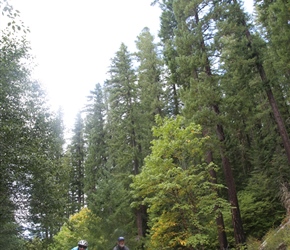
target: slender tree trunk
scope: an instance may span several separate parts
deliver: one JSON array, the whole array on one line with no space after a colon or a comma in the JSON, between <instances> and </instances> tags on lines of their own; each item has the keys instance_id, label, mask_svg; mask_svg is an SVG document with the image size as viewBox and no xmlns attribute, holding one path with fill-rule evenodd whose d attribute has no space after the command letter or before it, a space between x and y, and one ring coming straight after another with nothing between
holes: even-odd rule
<instances>
[{"instance_id":1,"label":"slender tree trunk","mask_svg":"<svg viewBox=\"0 0 290 250\"><path fill-rule=\"evenodd\" d=\"M143 226L142 213L141 208L138 208L137 212L136 210L137 226L138 233L137 235L139 241L140 239L143 235L143 228L142 224Z\"/></svg>"},{"instance_id":2,"label":"slender tree trunk","mask_svg":"<svg viewBox=\"0 0 290 250\"><path fill-rule=\"evenodd\" d=\"M143 227L143 211L142 206L141 206L137 208L136 213L137 230L137 238L139 239L144 236ZM139 164L137 159L136 158L138 157L135 157L134 164L134 173L136 176L139 172Z\"/></svg>"},{"instance_id":3,"label":"slender tree trunk","mask_svg":"<svg viewBox=\"0 0 290 250\"><path fill-rule=\"evenodd\" d=\"M229 199L232 209L232 220L234 231L234 235L236 244L244 244L246 240L245 237L243 228L242 223L239 206L238 202L236 189L233 175L229 160L226 156L225 151L223 144L225 141L225 137L222 125L217 125L216 129L219 140L221 144L220 151L225 178L228 189L228 195ZM219 110L217 106L215 104L214 109L217 115L218 113L219 115Z\"/></svg>"},{"instance_id":4,"label":"slender tree trunk","mask_svg":"<svg viewBox=\"0 0 290 250\"><path fill-rule=\"evenodd\" d=\"M216 217L216 221L218 232L218 239L220 247L220 250L223 250L228 249L228 243L226 234L225 229L223 217L222 213L219 213L217 219ZM217 178L215 170L211 169L213 170L210 170L210 174L212 178L212 183L217 184ZM213 158L212 151L208 151L207 154L206 160L208 164L212 162L213 162ZM219 209L218 208L216 205L215 210ZM215 190L216 192L218 191L216 190Z\"/></svg>"},{"instance_id":5,"label":"slender tree trunk","mask_svg":"<svg viewBox=\"0 0 290 250\"><path fill-rule=\"evenodd\" d=\"M257 68L259 72L262 81L264 85L268 100L272 109L273 114L281 137L283 142L283 144L288 161L289 165L290 163L290 142L288 134L286 129L285 124L281 115L275 98L271 88L262 64L261 63L257 63Z\"/></svg>"},{"instance_id":6,"label":"slender tree trunk","mask_svg":"<svg viewBox=\"0 0 290 250\"><path fill-rule=\"evenodd\" d=\"M173 113L176 117L179 113L179 106L178 97L177 93L176 86L175 84L172 84L173 98L174 105L174 109Z\"/></svg>"},{"instance_id":7,"label":"slender tree trunk","mask_svg":"<svg viewBox=\"0 0 290 250\"><path fill-rule=\"evenodd\" d=\"M225 139L224 133L222 125L217 124L216 129L219 140L221 142L220 147L220 151L221 155L224 174L228 189L228 196L230 203L232 207L232 222L233 224L235 241L237 245L245 243L246 239L245 239L240 212L238 202L236 190L234 179L231 166L229 161L226 156L224 147L223 143ZM201 45L201 49L206 56L205 69L206 74L210 77L212 77L212 74L209 60L206 53L206 49L205 42L202 36ZM211 105L216 115L220 114L218 105L214 104L215 105ZM199 22L198 11L195 11L195 18L197 25Z\"/></svg>"},{"instance_id":8,"label":"slender tree trunk","mask_svg":"<svg viewBox=\"0 0 290 250\"><path fill-rule=\"evenodd\" d=\"M144 236L143 227L143 210L141 206L137 209L136 214L137 230L138 236L137 234L138 239L139 239ZM139 165L137 157L135 157L134 164L134 173L136 176L139 172Z\"/></svg>"},{"instance_id":9,"label":"slender tree trunk","mask_svg":"<svg viewBox=\"0 0 290 250\"><path fill-rule=\"evenodd\" d=\"M83 181L83 175L82 162L80 158L78 161L78 179L79 177L78 182L79 182L78 185L78 210L79 212L81 208L83 203L82 201L83 191L82 183ZM78 148L78 152L79 158L81 153L80 147L79 145Z\"/></svg>"},{"instance_id":10,"label":"slender tree trunk","mask_svg":"<svg viewBox=\"0 0 290 250\"><path fill-rule=\"evenodd\" d=\"M144 236L143 227L143 218L144 212L142 208L142 206L140 206L136 211L137 232L137 238L139 239ZM138 146L135 138L136 138L136 134L134 128L134 122L133 120L131 121L132 127L132 138L131 142L132 150L137 150ZM135 152L134 161L134 165L133 167L134 171L134 175L138 175L139 173L139 162L138 158Z\"/></svg>"},{"instance_id":11,"label":"slender tree trunk","mask_svg":"<svg viewBox=\"0 0 290 250\"><path fill-rule=\"evenodd\" d=\"M272 109L272 110L276 124L277 124L278 130L282 139L286 155L288 160L288 164L290 164L290 144L289 135L288 135L284 121L281 115L276 101L274 96L265 71L262 63L260 60L259 55L257 51L254 51L254 55L256 58L256 67L258 71L264 87L266 92L269 103ZM246 37L248 41L248 45L253 51L254 49L252 43L252 37L250 32L247 28L245 32ZM246 28L247 27L245 19L243 17L242 21L242 25ZM232 0L234 4L238 4L236 0Z\"/></svg>"}]
</instances>

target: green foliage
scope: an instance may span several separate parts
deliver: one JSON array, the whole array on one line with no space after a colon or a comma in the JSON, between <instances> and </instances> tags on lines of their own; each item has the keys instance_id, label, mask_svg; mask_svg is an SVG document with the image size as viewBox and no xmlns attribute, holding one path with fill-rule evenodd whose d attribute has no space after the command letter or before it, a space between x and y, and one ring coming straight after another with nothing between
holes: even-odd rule
<instances>
[{"instance_id":1,"label":"green foliage","mask_svg":"<svg viewBox=\"0 0 290 250\"><path fill-rule=\"evenodd\" d=\"M102 249L101 246L105 244L103 243L107 240L103 238L99 235L102 235L98 227L99 221L100 223L100 218L96 217L89 209L83 208L80 212L70 216L69 220L64 224L58 234L54 238L54 244L51 245L49 249L51 250L55 250L70 249L76 246L79 240L84 239L88 241L89 245L89 249L93 250Z\"/></svg>"},{"instance_id":2,"label":"green foliage","mask_svg":"<svg viewBox=\"0 0 290 250\"><path fill-rule=\"evenodd\" d=\"M10 30L8 29L11 28L11 32L15 34L16 33L20 31L22 31L25 33L29 32L30 31L29 28L25 27L24 23L21 21L20 17L20 13L17 9L16 11L13 6L6 0L1 0L0 3L0 8L2 15L3 16L7 18L8 22L6 29L6 30Z\"/></svg>"},{"instance_id":3,"label":"green foliage","mask_svg":"<svg viewBox=\"0 0 290 250\"><path fill-rule=\"evenodd\" d=\"M261 241L258 240L252 237L248 237L247 242L247 249L250 250L255 250L259 249L260 245L261 245Z\"/></svg>"},{"instance_id":4,"label":"green foliage","mask_svg":"<svg viewBox=\"0 0 290 250\"><path fill-rule=\"evenodd\" d=\"M221 165L220 149L217 138L202 136L200 127L179 116L174 119L153 117L157 114L175 116L182 110L187 119L200 124L208 135L212 135L217 126L223 126L225 137L223 148L232 166L237 186L240 209L249 249L257 249L261 239L269 228L276 228L285 212L278 198L279 184L289 180L289 166L271 108L266 98L270 96L277 102L282 118L287 122L289 117L289 67L290 63L289 36L290 5L285 1L255 0L257 22L250 24L246 14L241 10L241 1L184 1L163 0L158 1L162 10L160 36L162 55L148 29L144 28L136 40L137 52L133 56L123 43L112 60L109 71L109 77L103 88L99 83L91 94L92 102L88 108L85 124L78 113L69 150L63 155L64 146L62 115L52 114L46 105L45 94L39 83L30 79L31 61L29 43L23 38L17 38L18 30L28 31L19 19L19 13L5 0L0 0L0 7L3 15L10 19L6 31L1 33L0 46L0 221L0 245L8 248L46 249L54 236L55 243L48 246L52 249L71 249L83 237L89 241L90 249L104 250L112 248L118 235L124 235L131 249L142 249L144 243L147 249L217 249L217 235L215 220L219 212L223 212L226 224L226 233L232 234L230 210L227 202L219 197L216 193L225 194L225 189L220 185L213 184L208 171L216 169L220 183L225 181L217 166ZM289 230L286 226L284 230L270 230L265 237L267 243L264 249L274 249L282 243L289 245L287 235ZM22 222L28 223L30 232L36 236L30 241L23 242L20 235ZM204 158L206 152L205 145L210 147L216 164L206 164ZM90 210L85 208L73 216L60 228L65 218L79 210L85 205L85 200ZM146 236L138 231L147 227L148 231ZM141 210L147 206L148 222L147 214ZM229 236L229 243L235 240Z\"/></svg>"},{"instance_id":5,"label":"green foliage","mask_svg":"<svg viewBox=\"0 0 290 250\"><path fill-rule=\"evenodd\" d=\"M158 52L157 46L154 42L154 38L148 28L144 28L137 38L136 43L137 50L136 55L138 66L137 70L138 84L138 109L142 115L138 115L138 123L135 125L138 129L138 137L136 138L142 149L140 152L140 165L143 165L143 160L150 152L150 143L153 138L151 129L155 124L155 115L158 114L163 117L166 114L165 107L167 103L166 95L163 89L165 88L164 83L161 78L161 68L162 62Z\"/></svg>"},{"instance_id":6,"label":"green foliage","mask_svg":"<svg viewBox=\"0 0 290 250\"><path fill-rule=\"evenodd\" d=\"M21 226L24 222L28 226L27 230L48 239L57 232L62 222L65 204L63 188L63 178L66 174L62 167L63 128L61 115L57 116L50 111L46 102L46 95L39 83L31 79L31 60L29 44L24 37L18 38L17 34L5 31L1 33L0 45L1 49L0 59L0 142L1 155L0 168L1 182L0 187L1 193L0 218L3 228L10 228L7 236L4 229L0 237L15 243L18 236L21 231L21 227L15 224L15 219ZM13 14L13 8L8 6L6 10L13 18L18 17L18 13ZM12 23L12 28L17 25Z\"/></svg>"},{"instance_id":7,"label":"green foliage","mask_svg":"<svg viewBox=\"0 0 290 250\"><path fill-rule=\"evenodd\" d=\"M85 146L84 129L84 122L80 112L79 112L75 120L75 124L73 129L73 133L71 142L68 148L70 156L70 184L68 193L70 201L70 215L78 211L83 207L85 203L84 199L84 191L85 169L84 163L86 152Z\"/></svg>"},{"instance_id":8,"label":"green foliage","mask_svg":"<svg viewBox=\"0 0 290 250\"><path fill-rule=\"evenodd\" d=\"M23 144L23 138L27 131L24 126L27 121L26 110L24 106L26 96L29 92L29 83L26 82L26 77L27 69L21 64L21 60L27 57L28 48L25 41L16 39L8 36L2 33L0 40L0 46L1 50L0 57L0 150L1 154L0 167L0 174L1 178L0 187L0 222L1 226L0 235L0 239L5 241L2 245L9 249L13 249L18 241L17 239L20 232L20 226L15 223L14 213L20 204L16 198L18 193L23 191L23 186L20 182L25 179L23 170L24 170L23 164L20 164L22 156L25 154L25 148Z\"/></svg>"},{"instance_id":9,"label":"green foliage","mask_svg":"<svg viewBox=\"0 0 290 250\"><path fill-rule=\"evenodd\" d=\"M0 224L1 222L0 233L0 246L6 246L6 250L7 249L11 250L19 248L23 248L25 242L19 233L19 225L16 224L11 218L5 222L1 215L0 220L1 218ZM4 212L8 213L5 211L4 211Z\"/></svg>"},{"instance_id":10,"label":"green foliage","mask_svg":"<svg viewBox=\"0 0 290 250\"><path fill-rule=\"evenodd\" d=\"M29 250L30 249L34 250L41 249L47 249L44 245L42 240L40 238L36 237L35 237L31 239L30 239L25 242L25 249Z\"/></svg>"},{"instance_id":11,"label":"green foliage","mask_svg":"<svg viewBox=\"0 0 290 250\"><path fill-rule=\"evenodd\" d=\"M240 208L242 212L242 216L243 224L246 234L257 239L261 239L270 228L278 226L282 220L285 212L280 202L277 197L273 199L273 190L270 188L272 180L271 180L265 175L261 173L257 173L252 175L246 188L238 194L240 203Z\"/></svg>"},{"instance_id":12,"label":"green foliage","mask_svg":"<svg viewBox=\"0 0 290 250\"><path fill-rule=\"evenodd\" d=\"M129 52L127 47L125 44L121 44L120 48L113 59L110 68L110 78L105 85L105 91L107 95L108 105L109 109L107 114L108 122L107 126L109 135L108 142L110 159L109 160L112 168L116 164L118 165L117 172L122 173L129 173L133 171L138 171L139 165L138 161L139 161L137 140L138 136L138 126L137 120L139 116L137 106L137 87L135 83L136 79L135 71L133 68L132 56Z\"/></svg>"},{"instance_id":13,"label":"green foliage","mask_svg":"<svg viewBox=\"0 0 290 250\"><path fill-rule=\"evenodd\" d=\"M31 216L29 221L37 226L34 233L47 240L51 239L54 234L58 232L59 228L63 222L63 216L66 204L67 182L68 172L63 163L62 158L63 146L64 142L63 135L63 128L61 122L61 113L59 117L52 117L46 109L42 110L43 106L40 102L39 106L34 105L34 111L31 111L35 118L35 125L30 135L32 137L25 140L33 142L33 148L30 148L36 153L30 159L34 161L30 165L29 173L31 176L31 182L29 205ZM42 100L41 95L39 98Z\"/></svg>"},{"instance_id":14,"label":"green foliage","mask_svg":"<svg viewBox=\"0 0 290 250\"><path fill-rule=\"evenodd\" d=\"M219 198L214 190L222 188L221 186L213 184L208 170L215 168L214 164L205 164L203 160L204 150L204 143L209 139L201 137L200 126L193 124L186 125L184 119L178 115L176 119L162 119L157 117L157 122L158 126L153 128L154 135L157 139L153 140L152 153L145 160L145 164L141 173L133 178L133 195L142 199L142 203L148 206L149 222L149 237L146 245L148 249L172 249L208 247L212 247L216 245L216 228L210 225L215 225L215 219L221 210L229 211L228 203L224 200ZM133 202L132 206L138 205Z\"/></svg>"},{"instance_id":15,"label":"green foliage","mask_svg":"<svg viewBox=\"0 0 290 250\"><path fill-rule=\"evenodd\" d=\"M282 246L284 247L283 249L288 249L290 245L289 235L290 231L289 225L284 225L282 228L274 229L269 230L265 236L262 245L263 246L262 248L263 250L282 249Z\"/></svg>"},{"instance_id":16,"label":"green foliage","mask_svg":"<svg viewBox=\"0 0 290 250\"><path fill-rule=\"evenodd\" d=\"M110 77L106 82L104 88L97 86L91 97L93 102L88 107L88 117L86 126L86 130L88 143L88 157L86 163L86 188L90 196L88 198L88 205L94 214L102 219L98 225L107 241L98 249L107 249L113 247L118 236L122 235L126 237L128 243L131 247L135 246L129 242L136 234L136 220L135 215L130 206L130 200L129 185L131 181L128 176L132 173L138 173L142 156L140 149L140 118L138 106L138 88L136 82L135 70L133 69L132 56L125 45L121 44L120 48L116 53L110 66ZM146 126L143 130L149 130Z\"/></svg>"},{"instance_id":17,"label":"green foliage","mask_svg":"<svg viewBox=\"0 0 290 250\"><path fill-rule=\"evenodd\" d=\"M173 11L173 0L163 1L159 3L162 10L160 18L160 27L159 36L162 42L162 55L165 66L164 68L166 81L165 83L168 103L167 104L167 112L169 116L174 115L175 116L179 114L182 107L178 92L178 86L184 83L183 82L176 59L178 55L174 42L175 36L175 31L177 27L177 23L176 18ZM158 0L154 3L159 2Z\"/></svg>"},{"instance_id":18,"label":"green foliage","mask_svg":"<svg viewBox=\"0 0 290 250\"><path fill-rule=\"evenodd\" d=\"M91 92L90 98L90 102L87 106L86 113L87 111L85 126L85 137L87 145L87 151L85 165L85 186L84 186L86 194L88 195L87 200L89 207L95 208L100 203L94 200L101 194L97 195L95 194L100 190L96 187L100 185L100 182L106 178L105 172L107 171L106 167L107 155L106 135L105 120L104 116L105 114L105 107L103 94L103 90L100 84L97 84L95 90Z\"/></svg>"}]
</instances>

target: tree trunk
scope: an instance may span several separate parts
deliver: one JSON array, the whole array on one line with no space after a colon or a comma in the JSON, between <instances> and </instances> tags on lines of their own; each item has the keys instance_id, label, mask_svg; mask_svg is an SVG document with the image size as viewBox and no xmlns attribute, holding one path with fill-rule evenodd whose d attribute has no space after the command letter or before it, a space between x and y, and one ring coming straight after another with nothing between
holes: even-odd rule
<instances>
[{"instance_id":1,"label":"tree trunk","mask_svg":"<svg viewBox=\"0 0 290 250\"><path fill-rule=\"evenodd\" d=\"M233 175L229 160L226 156L225 151L223 144L225 141L225 137L222 125L217 125L216 129L219 140L221 144L220 151L225 178L228 189L228 195L229 199L232 209L232 221L234 232L235 241L237 245L244 244L246 240L245 237L239 208L236 189ZM217 106L215 104L214 109L217 114L219 114L219 110Z\"/></svg>"},{"instance_id":2,"label":"tree trunk","mask_svg":"<svg viewBox=\"0 0 290 250\"><path fill-rule=\"evenodd\" d=\"M137 235L139 241L142 236L143 238L143 225L142 212L142 208L138 208L137 212L136 210L137 225L137 229L138 233L137 231L138 234Z\"/></svg>"},{"instance_id":3,"label":"tree trunk","mask_svg":"<svg viewBox=\"0 0 290 250\"><path fill-rule=\"evenodd\" d=\"M277 125L279 133L282 139L285 151L288 161L289 165L290 163L290 142L289 138L283 119L281 115L276 101L271 88L268 81L267 77L262 64L261 63L257 63L257 68L259 72L262 82L263 82L270 106L271 106L275 121Z\"/></svg>"},{"instance_id":4,"label":"tree trunk","mask_svg":"<svg viewBox=\"0 0 290 250\"><path fill-rule=\"evenodd\" d=\"M263 86L265 89L270 106L271 106L275 121L277 125L278 129L279 132L283 142L283 144L288 161L289 165L290 163L290 142L288 134L286 129L285 124L279 110L277 103L275 99L268 79L262 63L260 61L259 55L257 51L254 50L252 43L252 37L250 31L245 27L247 27L245 19L242 20L242 25L246 28L245 33L246 37L248 41L248 46L254 51L254 55L256 58L256 67L259 73ZM233 0L234 4L238 4L236 0Z\"/></svg>"},{"instance_id":5,"label":"tree trunk","mask_svg":"<svg viewBox=\"0 0 290 250\"><path fill-rule=\"evenodd\" d=\"M143 220L144 210L141 205L137 210L136 213L137 231L137 236L138 240L142 237L144 236L143 227ZM134 128L134 122L133 120L131 121L132 127L132 139L131 143L132 149L133 150L138 148L138 145L135 139L136 138L136 134ZM137 156L135 154L134 159L134 166L133 164L134 175L138 175L139 173L139 161Z\"/></svg>"},{"instance_id":6,"label":"tree trunk","mask_svg":"<svg viewBox=\"0 0 290 250\"><path fill-rule=\"evenodd\" d=\"M226 234L225 229L223 217L222 213L219 213L217 219L216 217L216 221L218 232L218 239L220 247L220 250L224 250L228 249L228 243ZM217 178L215 170L211 169L213 170L210 170L210 174L212 178L212 183L217 184ZM208 151L206 160L208 164L212 162L213 162L213 158L212 153L211 151ZM219 209L218 208L216 205L215 210ZM216 192L218 191L216 190L215 190Z\"/></svg>"},{"instance_id":7,"label":"tree trunk","mask_svg":"<svg viewBox=\"0 0 290 250\"><path fill-rule=\"evenodd\" d=\"M221 142L220 147L220 151L221 155L224 174L228 190L228 196L230 203L232 207L232 222L233 224L235 241L237 245L244 244L246 240L243 229L241 217L239 208L237 196L235 184L233 175L229 160L228 159L225 154L225 151L223 143L225 139L224 133L222 125L217 124L216 129L219 140ZM206 74L210 77L212 77L212 73L209 60L206 55L206 59L205 70ZM214 104L213 103L212 107L217 116L220 114L218 105ZM201 45L201 50L206 54L206 48L204 40L202 38ZM198 12L196 10L195 15L196 23L200 23L199 22Z\"/></svg>"}]
</instances>

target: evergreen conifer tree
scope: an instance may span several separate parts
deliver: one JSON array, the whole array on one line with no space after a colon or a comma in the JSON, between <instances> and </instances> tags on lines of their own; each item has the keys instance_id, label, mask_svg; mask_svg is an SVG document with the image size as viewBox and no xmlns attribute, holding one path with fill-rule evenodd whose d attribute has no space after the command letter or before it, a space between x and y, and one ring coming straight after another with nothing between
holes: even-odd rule
<instances>
[{"instance_id":1,"label":"evergreen conifer tree","mask_svg":"<svg viewBox=\"0 0 290 250\"><path fill-rule=\"evenodd\" d=\"M112 60L109 70L109 78L105 84L105 89L108 107L107 118L107 130L108 136L107 140L108 152L108 166L110 173L110 178L105 181L110 188L107 194L112 200L106 209L110 212L110 216L111 230L114 229L114 237L117 238L118 234L122 234L128 237L132 237L135 231L136 219L130 208L130 201L129 186L131 182L129 175L139 173L141 160L140 151L140 146L138 143L138 126L139 112L138 107L136 74L133 68L132 56L129 52L126 45L122 43L119 49Z\"/></svg>"},{"instance_id":2,"label":"evergreen conifer tree","mask_svg":"<svg viewBox=\"0 0 290 250\"><path fill-rule=\"evenodd\" d=\"M84 187L84 180L85 176L84 165L85 156L86 152L85 148L84 131L84 122L80 112L76 116L73 132L72 139L68 149L70 154L71 168L70 175L71 173L71 180L69 194L71 201L70 200L71 208L71 213L79 212L85 204Z\"/></svg>"},{"instance_id":3,"label":"evergreen conifer tree","mask_svg":"<svg viewBox=\"0 0 290 250\"><path fill-rule=\"evenodd\" d=\"M221 94L219 87L219 76L214 67L218 62L216 58L217 49L214 45L214 39L216 32L216 25L214 19L218 12L214 3L206 1L192 1L189 3L186 1L180 1L173 4L174 11L178 24L176 32L176 42L178 57L179 70L183 80L182 93L185 106L185 115L190 118L193 117L194 121L200 124L204 127L206 134L212 134L215 129L219 142L218 147L220 152L225 181L228 188L228 197L232 207L232 222L234 230L235 241L237 245L245 243L245 239L238 202L235 182L231 164L226 152L227 149L225 145L226 139L222 121L220 108Z\"/></svg>"}]
</instances>

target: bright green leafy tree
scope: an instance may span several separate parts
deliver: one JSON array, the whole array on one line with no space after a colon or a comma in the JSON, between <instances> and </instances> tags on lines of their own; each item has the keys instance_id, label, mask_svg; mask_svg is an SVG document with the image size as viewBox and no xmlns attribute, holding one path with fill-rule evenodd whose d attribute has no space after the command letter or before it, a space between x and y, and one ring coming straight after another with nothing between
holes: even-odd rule
<instances>
[{"instance_id":1,"label":"bright green leafy tree","mask_svg":"<svg viewBox=\"0 0 290 250\"><path fill-rule=\"evenodd\" d=\"M158 52L157 46L154 42L154 38L149 29L148 28L144 28L137 38L136 43L137 50L136 57L138 64L137 71L138 85L138 95L139 102L138 107L139 111L138 126L139 133L137 138L140 149L140 165L143 165L144 158L150 153L150 143L153 138L151 129L155 124L155 115L159 115L164 116L166 113L166 108L168 99L166 99L165 87L162 77L162 62ZM146 228L146 219L145 208L141 206L138 211L138 236L145 236Z\"/></svg>"},{"instance_id":2,"label":"bright green leafy tree","mask_svg":"<svg viewBox=\"0 0 290 250\"><path fill-rule=\"evenodd\" d=\"M102 234L99 229L98 226L100 219L93 214L88 208L82 208L78 213L71 215L69 219L62 227L58 234L54 238L54 244L50 245L50 249L52 250L71 249L76 246L80 240L87 240L89 245L89 249L94 250L101 249L98 247L104 245L104 238L100 237Z\"/></svg>"},{"instance_id":3,"label":"bright green leafy tree","mask_svg":"<svg viewBox=\"0 0 290 250\"><path fill-rule=\"evenodd\" d=\"M179 116L175 119L161 118L157 117L157 126L153 128L153 132L156 139L152 141L152 153L145 160L145 164L140 174L134 177L132 187L134 196L142 198L142 203L148 205L149 223L149 233L146 245L146 249L185 249L214 248L217 244L217 236L215 222L218 211L214 209L216 204L220 209L224 209L229 212L229 204L224 200L218 197L214 189L220 189L221 185L213 184L209 173L209 169L216 168L213 163L209 164L205 163L204 158L205 143L209 138L201 137L201 127L192 123L187 125L184 118Z\"/></svg>"}]
</instances>

